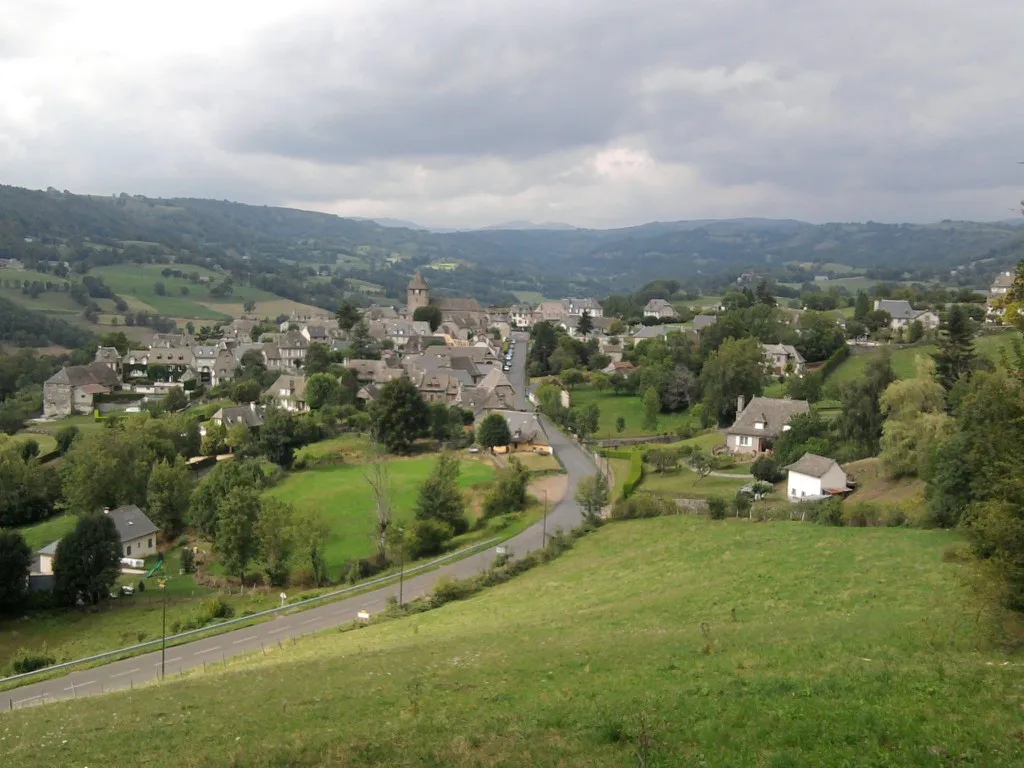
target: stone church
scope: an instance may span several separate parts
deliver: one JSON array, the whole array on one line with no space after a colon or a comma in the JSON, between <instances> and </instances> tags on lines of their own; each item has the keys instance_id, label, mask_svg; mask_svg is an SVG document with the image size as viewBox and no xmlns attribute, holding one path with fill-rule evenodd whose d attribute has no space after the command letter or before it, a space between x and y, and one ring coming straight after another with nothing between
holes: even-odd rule
<instances>
[{"instance_id":1,"label":"stone church","mask_svg":"<svg viewBox=\"0 0 1024 768\"><path fill-rule=\"evenodd\" d=\"M411 319L417 308L429 306L434 306L441 310L443 322L452 322L464 327L486 331L489 323L488 315L476 299L470 298L430 297L430 287L420 272L416 272L407 288L407 316Z\"/></svg>"}]
</instances>

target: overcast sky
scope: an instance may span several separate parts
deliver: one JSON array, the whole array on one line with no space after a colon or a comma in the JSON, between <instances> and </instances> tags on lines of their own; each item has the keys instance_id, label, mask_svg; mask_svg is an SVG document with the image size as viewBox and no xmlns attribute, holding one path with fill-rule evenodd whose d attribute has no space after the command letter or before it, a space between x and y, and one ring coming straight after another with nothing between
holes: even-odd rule
<instances>
[{"instance_id":1,"label":"overcast sky","mask_svg":"<svg viewBox=\"0 0 1024 768\"><path fill-rule=\"evenodd\" d=\"M0 0L0 183L83 192L205 197L310 208L346 215L411 219L432 226L472 226L517 219L609 227L652 220L747 216L793 217L808 220L930 221L945 218L1002 219L1024 194L1024 98L1024 3L1019 0L315 0L178 0L173 3L103 0Z\"/></svg>"}]
</instances>

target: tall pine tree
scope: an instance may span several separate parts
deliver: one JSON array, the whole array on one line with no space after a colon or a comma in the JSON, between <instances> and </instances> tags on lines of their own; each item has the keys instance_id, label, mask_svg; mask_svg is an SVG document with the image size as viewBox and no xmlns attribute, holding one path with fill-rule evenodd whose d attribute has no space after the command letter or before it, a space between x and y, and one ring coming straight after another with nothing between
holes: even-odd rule
<instances>
[{"instance_id":1,"label":"tall pine tree","mask_svg":"<svg viewBox=\"0 0 1024 768\"><path fill-rule=\"evenodd\" d=\"M950 308L944 321L940 326L938 343L939 352L933 355L936 365L936 379L948 392L963 376L968 376L974 368L976 356L973 341L975 326L963 305L954 304Z\"/></svg>"}]
</instances>

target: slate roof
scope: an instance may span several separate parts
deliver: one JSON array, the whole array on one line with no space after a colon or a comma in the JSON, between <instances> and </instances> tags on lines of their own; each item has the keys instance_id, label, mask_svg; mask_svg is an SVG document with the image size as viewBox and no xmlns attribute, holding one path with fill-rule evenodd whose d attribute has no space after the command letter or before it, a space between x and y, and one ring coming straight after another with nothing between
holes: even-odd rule
<instances>
[{"instance_id":1,"label":"slate roof","mask_svg":"<svg viewBox=\"0 0 1024 768\"><path fill-rule=\"evenodd\" d=\"M275 398L287 397L299 400L305 400L306 377L299 374L286 374L281 375L265 392ZM284 395L280 394L282 389L288 390L290 394Z\"/></svg>"},{"instance_id":2,"label":"slate roof","mask_svg":"<svg viewBox=\"0 0 1024 768\"><path fill-rule=\"evenodd\" d=\"M409 289L423 290L427 290L429 287L422 275L418 270L412 278L408 286Z\"/></svg>"},{"instance_id":3,"label":"slate roof","mask_svg":"<svg viewBox=\"0 0 1024 768\"><path fill-rule=\"evenodd\" d=\"M99 385L105 387L116 387L120 385L120 381L116 373L103 362L94 362L87 365L77 366L66 366L49 378L46 383L69 385L76 387L83 387L89 385Z\"/></svg>"},{"instance_id":4,"label":"slate roof","mask_svg":"<svg viewBox=\"0 0 1024 768\"><path fill-rule=\"evenodd\" d=\"M262 406L244 405L222 408L213 414L212 420L219 421L226 426L230 426L237 423L242 422L246 424L250 427L261 427L264 423L264 418L265 410Z\"/></svg>"},{"instance_id":5,"label":"slate roof","mask_svg":"<svg viewBox=\"0 0 1024 768\"><path fill-rule=\"evenodd\" d=\"M502 371L497 368L493 368L477 385L479 389L492 391L500 387L505 387L512 388L512 384Z\"/></svg>"},{"instance_id":6,"label":"slate roof","mask_svg":"<svg viewBox=\"0 0 1024 768\"><path fill-rule=\"evenodd\" d=\"M705 315L701 314L694 317L692 323L695 330L702 330L716 323L717 321L717 316L713 315Z\"/></svg>"},{"instance_id":7,"label":"slate roof","mask_svg":"<svg viewBox=\"0 0 1024 768\"><path fill-rule=\"evenodd\" d=\"M767 354L778 355L785 355L794 359L799 363L805 362L805 360L796 348L791 345L779 344L762 344L762 347Z\"/></svg>"},{"instance_id":8,"label":"slate roof","mask_svg":"<svg viewBox=\"0 0 1024 768\"><path fill-rule=\"evenodd\" d=\"M1015 275L1012 273L1008 273L1004 272L997 276L991 285L991 289L1002 288L1008 289L1013 286L1015 279Z\"/></svg>"},{"instance_id":9,"label":"slate roof","mask_svg":"<svg viewBox=\"0 0 1024 768\"><path fill-rule=\"evenodd\" d=\"M730 434L773 437L777 437L793 416L810 412L810 407L807 401L761 397L754 397L737 417L735 423L726 431ZM756 422L763 422L766 426L762 429L754 428Z\"/></svg>"},{"instance_id":10,"label":"slate roof","mask_svg":"<svg viewBox=\"0 0 1024 768\"><path fill-rule=\"evenodd\" d=\"M95 362L112 363L118 363L123 359L115 347L98 347L95 357Z\"/></svg>"},{"instance_id":11,"label":"slate roof","mask_svg":"<svg viewBox=\"0 0 1024 768\"><path fill-rule=\"evenodd\" d=\"M477 424L490 413L496 413L502 416L507 423L514 442L525 442L529 443L540 442L547 443L547 437L536 413L507 410L493 410L486 414L482 413L478 415Z\"/></svg>"},{"instance_id":12,"label":"slate roof","mask_svg":"<svg viewBox=\"0 0 1024 768\"><path fill-rule=\"evenodd\" d=\"M912 320L920 315L924 311L914 310L908 301L904 300L883 300L876 300L876 309L886 311L893 319L900 320Z\"/></svg>"},{"instance_id":13,"label":"slate roof","mask_svg":"<svg viewBox=\"0 0 1024 768\"><path fill-rule=\"evenodd\" d=\"M55 554L60 540L58 539L48 544L39 550L38 550L36 554L53 556Z\"/></svg>"},{"instance_id":14,"label":"slate roof","mask_svg":"<svg viewBox=\"0 0 1024 768\"><path fill-rule=\"evenodd\" d=\"M104 510L104 513L113 519L122 542L136 539L145 536L156 533L158 528L142 511L137 505L127 505L116 509Z\"/></svg>"},{"instance_id":15,"label":"slate roof","mask_svg":"<svg viewBox=\"0 0 1024 768\"><path fill-rule=\"evenodd\" d=\"M326 330L323 326L311 325L307 325L305 328L306 333L309 335L310 339L326 339L328 335Z\"/></svg>"},{"instance_id":16,"label":"slate roof","mask_svg":"<svg viewBox=\"0 0 1024 768\"><path fill-rule=\"evenodd\" d=\"M467 298L439 297L431 299L431 305L439 308L443 312L483 313L483 308L475 298Z\"/></svg>"},{"instance_id":17,"label":"slate roof","mask_svg":"<svg viewBox=\"0 0 1024 768\"><path fill-rule=\"evenodd\" d=\"M307 348L310 342L298 331L288 331L277 338L277 345L278 349L284 349Z\"/></svg>"},{"instance_id":18,"label":"slate roof","mask_svg":"<svg viewBox=\"0 0 1024 768\"><path fill-rule=\"evenodd\" d=\"M674 314L674 310L671 304L666 300L658 298L653 298L648 301L644 308L644 311L659 312L667 310Z\"/></svg>"},{"instance_id":19,"label":"slate roof","mask_svg":"<svg viewBox=\"0 0 1024 768\"><path fill-rule=\"evenodd\" d=\"M784 469L811 477L820 478L824 476L837 462L833 459L810 453L805 453L800 459L784 468Z\"/></svg>"}]
</instances>

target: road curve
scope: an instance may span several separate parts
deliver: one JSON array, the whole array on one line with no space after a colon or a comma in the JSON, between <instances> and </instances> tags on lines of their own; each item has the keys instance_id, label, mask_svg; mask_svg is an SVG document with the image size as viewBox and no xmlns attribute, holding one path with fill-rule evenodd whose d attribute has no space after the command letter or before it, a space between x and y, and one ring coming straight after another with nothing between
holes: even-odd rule
<instances>
[{"instance_id":1,"label":"road curve","mask_svg":"<svg viewBox=\"0 0 1024 768\"><path fill-rule=\"evenodd\" d=\"M359 611L379 612L385 609L389 598L398 594L398 583L293 614L281 615L270 621L169 648L166 652L166 672L168 676L210 663L275 645L291 638L330 628L353 621ZM149 683L160 678L161 654L157 651L17 688L0 694L0 711L29 706L51 701L99 694ZM579 479L594 473L596 468L590 456L546 419L540 417L556 454L568 473L569 481L565 498L548 514L546 528L548 534L559 528L567 530L579 524L582 515L573 498ZM406 601L429 594L441 578L469 578L486 569L497 553L493 548L404 581L403 597ZM543 524L539 522L504 543L517 556L542 546Z\"/></svg>"}]
</instances>

